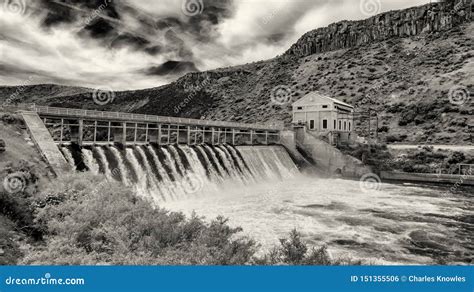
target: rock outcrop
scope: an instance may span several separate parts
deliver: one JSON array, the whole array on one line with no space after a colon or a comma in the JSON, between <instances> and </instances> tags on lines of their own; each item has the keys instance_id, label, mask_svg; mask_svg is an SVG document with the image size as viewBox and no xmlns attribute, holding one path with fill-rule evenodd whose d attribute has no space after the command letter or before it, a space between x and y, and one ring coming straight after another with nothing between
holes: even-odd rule
<instances>
[{"instance_id":1,"label":"rock outcrop","mask_svg":"<svg viewBox=\"0 0 474 292\"><path fill-rule=\"evenodd\" d=\"M344 21L332 24L327 27L317 29L309 32L302 36L285 54L302 57L334 50L349 48L380 41L395 37L407 37L417 35L421 33L430 33L447 30L464 23L472 21L472 7L471 0L453 0L437 3L433 3L422 6L402 10L386 12L364 20L358 21Z\"/></svg>"}]
</instances>

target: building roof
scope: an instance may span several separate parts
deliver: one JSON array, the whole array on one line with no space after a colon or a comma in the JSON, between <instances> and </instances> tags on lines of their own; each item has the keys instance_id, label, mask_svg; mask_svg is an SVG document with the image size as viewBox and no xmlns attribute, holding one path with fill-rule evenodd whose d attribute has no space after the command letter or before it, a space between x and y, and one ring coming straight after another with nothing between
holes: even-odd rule
<instances>
[{"instance_id":1,"label":"building roof","mask_svg":"<svg viewBox=\"0 0 474 292\"><path fill-rule=\"evenodd\" d=\"M326 99L336 104L342 105L348 107L353 108L355 107L351 105L334 98L324 95L321 94L317 92L310 92L292 104L295 105L301 105L303 104L312 102L313 100L317 98L321 98Z\"/></svg>"}]
</instances>

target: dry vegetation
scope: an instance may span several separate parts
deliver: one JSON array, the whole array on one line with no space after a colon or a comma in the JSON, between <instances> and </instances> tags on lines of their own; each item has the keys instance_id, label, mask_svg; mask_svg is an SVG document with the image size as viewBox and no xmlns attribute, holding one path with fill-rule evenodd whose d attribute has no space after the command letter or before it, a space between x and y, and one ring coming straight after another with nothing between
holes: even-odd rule
<instances>
[{"instance_id":1,"label":"dry vegetation","mask_svg":"<svg viewBox=\"0 0 474 292\"><path fill-rule=\"evenodd\" d=\"M275 86L284 85L291 89L291 102L311 91L318 91L356 105L357 111L364 111L370 108L379 113L381 136L389 142L453 144L474 144L472 135L473 123L472 117L474 108L472 98L462 106L449 104L448 91L455 85L461 85L474 92L474 24L470 23L441 33L427 34L406 38L396 38L377 43L300 58L283 55L270 60L205 72L188 74L173 83L161 87L135 91L117 92L114 101L104 106L94 104L90 89L45 85L22 87L16 101L71 107L139 112L141 113L248 122L284 121L289 124L291 117L291 106L281 106L271 103L271 91ZM0 101L6 99L19 88L5 87L0 89Z\"/></svg>"}]
</instances>

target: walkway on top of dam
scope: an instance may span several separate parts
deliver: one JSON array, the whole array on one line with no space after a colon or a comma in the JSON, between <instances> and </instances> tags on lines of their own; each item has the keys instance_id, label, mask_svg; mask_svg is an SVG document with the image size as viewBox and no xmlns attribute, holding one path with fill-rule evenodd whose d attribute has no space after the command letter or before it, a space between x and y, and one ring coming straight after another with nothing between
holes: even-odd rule
<instances>
[{"instance_id":1,"label":"walkway on top of dam","mask_svg":"<svg viewBox=\"0 0 474 292\"><path fill-rule=\"evenodd\" d=\"M245 123L221 121L195 119L175 117L153 115L129 113L121 112L103 111L68 108L43 106L39 106L34 104L24 104L16 106L16 108L37 112L40 117L84 119L107 121L153 123L171 124L187 126L217 127L221 128L248 129L262 131L279 131L283 130L283 124L281 123L266 124L262 123Z\"/></svg>"},{"instance_id":2,"label":"walkway on top of dam","mask_svg":"<svg viewBox=\"0 0 474 292\"><path fill-rule=\"evenodd\" d=\"M22 104L11 108L24 113L35 114L43 121L44 125L49 131L55 144L64 144L75 143L79 145L91 145L120 143L126 145L145 144L154 143L162 145L177 144L185 144L192 145L201 144L262 145L280 144L280 133L284 128L282 123L274 124L252 124L233 122L205 120L119 112L113 112L68 108L41 106L30 104Z\"/></svg>"}]
</instances>

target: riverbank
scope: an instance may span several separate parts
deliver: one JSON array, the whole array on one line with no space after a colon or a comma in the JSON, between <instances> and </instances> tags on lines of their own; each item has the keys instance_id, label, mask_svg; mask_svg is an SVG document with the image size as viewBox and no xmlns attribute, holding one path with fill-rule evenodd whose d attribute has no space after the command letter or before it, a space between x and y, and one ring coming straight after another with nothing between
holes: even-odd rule
<instances>
[{"instance_id":1,"label":"riverbank","mask_svg":"<svg viewBox=\"0 0 474 292\"><path fill-rule=\"evenodd\" d=\"M414 182L432 183L443 184L459 184L471 186L474 186L474 175L463 175L441 174L415 173L402 172L390 171L383 171L379 173L382 180L391 181Z\"/></svg>"}]
</instances>

